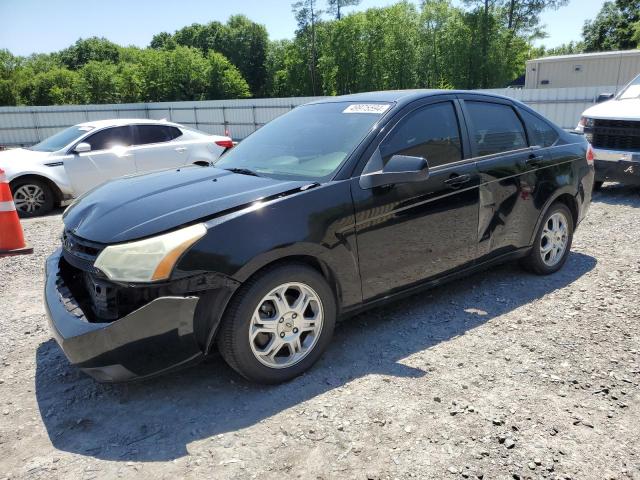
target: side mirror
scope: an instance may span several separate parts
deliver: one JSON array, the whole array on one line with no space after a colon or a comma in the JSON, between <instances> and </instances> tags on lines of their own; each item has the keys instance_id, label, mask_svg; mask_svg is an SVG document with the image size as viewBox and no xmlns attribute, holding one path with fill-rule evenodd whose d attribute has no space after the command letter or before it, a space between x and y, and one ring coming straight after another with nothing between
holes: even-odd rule
<instances>
[{"instance_id":1,"label":"side mirror","mask_svg":"<svg viewBox=\"0 0 640 480\"><path fill-rule=\"evenodd\" d=\"M596 98L596 103L600 103L611 100L612 99L615 97L615 94L611 93L600 93Z\"/></svg>"},{"instance_id":2,"label":"side mirror","mask_svg":"<svg viewBox=\"0 0 640 480\"><path fill-rule=\"evenodd\" d=\"M393 155L381 170L361 175L360 180L360 186L366 189L378 187L387 185L422 181L427 179L429 175L429 168L427 160L423 157L400 155Z\"/></svg>"},{"instance_id":3,"label":"side mirror","mask_svg":"<svg viewBox=\"0 0 640 480\"><path fill-rule=\"evenodd\" d=\"M91 151L91 146L90 144L85 142L80 142L82 143L77 144L73 151L76 153L82 153Z\"/></svg>"}]
</instances>

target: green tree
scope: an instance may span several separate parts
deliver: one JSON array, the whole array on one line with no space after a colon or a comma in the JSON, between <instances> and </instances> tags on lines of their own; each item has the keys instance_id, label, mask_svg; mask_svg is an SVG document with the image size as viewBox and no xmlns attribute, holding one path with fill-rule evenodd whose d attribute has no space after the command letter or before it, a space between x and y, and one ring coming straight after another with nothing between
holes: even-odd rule
<instances>
[{"instance_id":1,"label":"green tree","mask_svg":"<svg viewBox=\"0 0 640 480\"><path fill-rule=\"evenodd\" d=\"M118 67L108 62L91 60L82 67L78 72L81 79L79 86L81 90L81 95L87 102L96 104L107 103L116 103L120 100L118 88Z\"/></svg>"},{"instance_id":2,"label":"green tree","mask_svg":"<svg viewBox=\"0 0 640 480\"><path fill-rule=\"evenodd\" d=\"M231 63L237 67L245 79L254 95L264 95L266 80L266 60L268 45L268 34L265 26L253 22L243 15L235 15L230 17L225 27L221 32L219 46L216 50L222 53ZM215 40L210 43L215 45Z\"/></svg>"},{"instance_id":3,"label":"green tree","mask_svg":"<svg viewBox=\"0 0 640 480\"><path fill-rule=\"evenodd\" d=\"M116 44L104 38L91 37L86 39L80 39L73 45L61 51L59 55L61 61L68 68L74 70L78 69L90 61L103 61L113 63L119 62L120 47Z\"/></svg>"},{"instance_id":4,"label":"green tree","mask_svg":"<svg viewBox=\"0 0 640 480\"><path fill-rule=\"evenodd\" d=\"M39 73L32 77L21 86L20 96L28 105L57 105L79 103L86 102L81 93L81 79L79 73L64 68L56 67L48 71Z\"/></svg>"},{"instance_id":5,"label":"green tree","mask_svg":"<svg viewBox=\"0 0 640 480\"><path fill-rule=\"evenodd\" d=\"M123 63L118 66L117 85L117 89L119 93L120 101L126 103L134 103L142 101L143 97L143 81L140 66L134 63Z\"/></svg>"},{"instance_id":6,"label":"green tree","mask_svg":"<svg viewBox=\"0 0 640 480\"><path fill-rule=\"evenodd\" d=\"M583 53L585 48L583 42L574 42L572 41L553 48L545 49L537 56L544 56L567 55Z\"/></svg>"},{"instance_id":7,"label":"green tree","mask_svg":"<svg viewBox=\"0 0 640 480\"><path fill-rule=\"evenodd\" d=\"M208 62L198 49L179 46L172 50L144 50L140 60L140 83L141 98L146 101L171 101L200 100L204 98L207 85Z\"/></svg>"},{"instance_id":8,"label":"green tree","mask_svg":"<svg viewBox=\"0 0 640 480\"><path fill-rule=\"evenodd\" d=\"M361 0L327 0L328 8L328 13L334 16L339 21L342 17L342 9L346 7L359 5L361 2Z\"/></svg>"},{"instance_id":9,"label":"green tree","mask_svg":"<svg viewBox=\"0 0 640 480\"><path fill-rule=\"evenodd\" d=\"M206 93L206 99L248 98L252 95L248 84L242 76L241 72L225 57L221 54L216 52L210 52L206 58L209 64L208 75L208 85Z\"/></svg>"},{"instance_id":10,"label":"green tree","mask_svg":"<svg viewBox=\"0 0 640 480\"><path fill-rule=\"evenodd\" d=\"M301 0L292 4L292 10L298 26L297 36L303 38L306 43L307 63L309 74L312 95L317 95L319 83L317 73L318 52L317 37L317 29L321 19L322 12L317 5L317 0Z\"/></svg>"},{"instance_id":11,"label":"green tree","mask_svg":"<svg viewBox=\"0 0 640 480\"><path fill-rule=\"evenodd\" d=\"M636 24L640 21L640 0L616 0L616 1L606 1L594 20L585 22L583 29L584 44L586 52L621 50L638 48L638 39L635 35Z\"/></svg>"},{"instance_id":12,"label":"green tree","mask_svg":"<svg viewBox=\"0 0 640 480\"><path fill-rule=\"evenodd\" d=\"M174 38L170 33L166 32L161 32L153 36L150 44L150 48L157 49L173 49L177 44Z\"/></svg>"}]
</instances>

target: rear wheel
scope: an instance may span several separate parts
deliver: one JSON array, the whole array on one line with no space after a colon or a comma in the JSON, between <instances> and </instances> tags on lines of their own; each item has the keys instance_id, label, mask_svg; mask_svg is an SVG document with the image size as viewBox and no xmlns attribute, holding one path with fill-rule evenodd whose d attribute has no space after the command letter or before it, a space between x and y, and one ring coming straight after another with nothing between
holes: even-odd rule
<instances>
[{"instance_id":1,"label":"rear wheel","mask_svg":"<svg viewBox=\"0 0 640 480\"><path fill-rule=\"evenodd\" d=\"M47 214L54 208L54 195L52 190L45 182L34 179L28 179L26 180L18 180L11 186L14 202L19 216L23 218L28 218Z\"/></svg>"},{"instance_id":2,"label":"rear wheel","mask_svg":"<svg viewBox=\"0 0 640 480\"><path fill-rule=\"evenodd\" d=\"M267 270L248 280L232 300L224 316L217 339L219 350L226 362L235 370L249 380L261 383L273 384L290 380L310 368L319 358L329 343L332 336L336 317L336 308L333 292L323 277L316 271L302 264L290 264Z\"/></svg>"},{"instance_id":3,"label":"rear wheel","mask_svg":"<svg viewBox=\"0 0 640 480\"><path fill-rule=\"evenodd\" d=\"M539 275L547 275L560 270L566 261L571 247L574 228L573 217L568 207L562 203L555 203L548 210L537 232L532 250L522 263L525 268Z\"/></svg>"}]
</instances>

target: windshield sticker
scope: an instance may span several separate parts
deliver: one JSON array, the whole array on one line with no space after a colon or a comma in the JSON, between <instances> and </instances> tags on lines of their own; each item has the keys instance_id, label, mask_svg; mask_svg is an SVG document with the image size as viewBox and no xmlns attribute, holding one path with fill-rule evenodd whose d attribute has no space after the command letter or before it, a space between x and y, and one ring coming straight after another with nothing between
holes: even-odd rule
<instances>
[{"instance_id":1,"label":"windshield sticker","mask_svg":"<svg viewBox=\"0 0 640 480\"><path fill-rule=\"evenodd\" d=\"M388 104L352 104L347 107L342 113L354 113L377 114L381 114L385 112L389 109L390 105Z\"/></svg>"}]
</instances>

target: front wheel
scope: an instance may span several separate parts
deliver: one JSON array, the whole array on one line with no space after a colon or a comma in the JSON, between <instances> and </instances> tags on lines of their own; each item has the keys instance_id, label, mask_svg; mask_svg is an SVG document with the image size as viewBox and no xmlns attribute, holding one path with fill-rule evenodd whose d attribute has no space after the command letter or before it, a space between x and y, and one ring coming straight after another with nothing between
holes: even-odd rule
<instances>
[{"instance_id":1,"label":"front wheel","mask_svg":"<svg viewBox=\"0 0 640 480\"><path fill-rule=\"evenodd\" d=\"M260 383L273 384L289 380L303 373L317 361L329 343L332 336L336 318L336 306L333 293L323 276L314 270L302 264L289 264L264 271L247 281L233 298L224 315L217 340L219 350L226 362L235 370L249 380Z\"/></svg>"},{"instance_id":2,"label":"front wheel","mask_svg":"<svg viewBox=\"0 0 640 480\"><path fill-rule=\"evenodd\" d=\"M42 181L36 180L17 180L12 186L12 193L15 206L19 216L23 218L29 218L47 214L54 208L54 196L50 187Z\"/></svg>"},{"instance_id":3,"label":"front wheel","mask_svg":"<svg viewBox=\"0 0 640 480\"><path fill-rule=\"evenodd\" d=\"M574 228L573 217L568 207L562 203L555 203L550 207L543 220L536 235L533 247L528 256L523 259L522 264L528 270L540 275L546 275L554 273L562 268L569 254L572 242Z\"/></svg>"}]
</instances>

